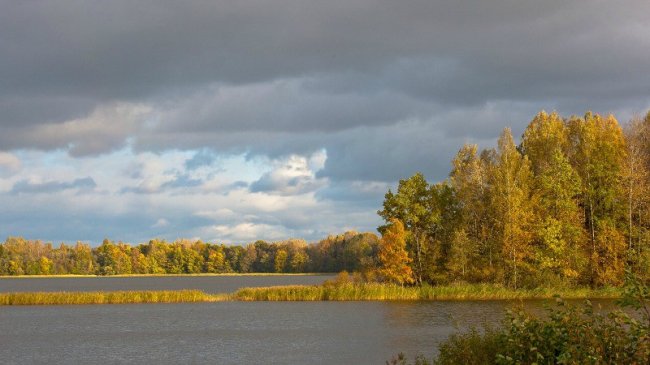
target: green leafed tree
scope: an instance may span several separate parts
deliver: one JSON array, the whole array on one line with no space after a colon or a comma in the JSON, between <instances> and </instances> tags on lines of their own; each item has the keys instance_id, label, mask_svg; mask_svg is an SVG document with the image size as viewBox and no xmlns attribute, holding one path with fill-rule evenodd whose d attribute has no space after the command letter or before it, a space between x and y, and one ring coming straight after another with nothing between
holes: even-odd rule
<instances>
[{"instance_id":1,"label":"green leafed tree","mask_svg":"<svg viewBox=\"0 0 650 365\"><path fill-rule=\"evenodd\" d=\"M425 270L427 252L430 250L432 232L439 220L440 214L431 193L431 189L425 178L420 172L407 179L400 180L396 194L389 190L385 196L382 210L377 213L391 226L394 217L402 222L407 233L408 250L412 259L412 269L417 283L422 283ZM383 233L387 226L383 226L378 229Z\"/></svg>"},{"instance_id":2,"label":"green leafed tree","mask_svg":"<svg viewBox=\"0 0 650 365\"><path fill-rule=\"evenodd\" d=\"M539 221L535 232L538 242L538 248L536 260L540 270L549 272L559 279L575 282L584 268L587 260L582 246L586 236L582 224L583 218L578 203L578 198L581 186L580 179L560 149L555 149L546 167L540 171L537 180L537 193L539 197L537 208L538 214L543 218ZM545 275L540 275L541 279L546 280Z\"/></svg>"}]
</instances>

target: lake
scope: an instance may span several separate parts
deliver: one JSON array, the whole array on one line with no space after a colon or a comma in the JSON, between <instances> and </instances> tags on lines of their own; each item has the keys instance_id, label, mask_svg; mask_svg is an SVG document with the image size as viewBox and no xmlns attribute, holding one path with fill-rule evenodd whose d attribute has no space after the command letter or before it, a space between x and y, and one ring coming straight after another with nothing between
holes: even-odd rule
<instances>
[{"instance_id":1,"label":"lake","mask_svg":"<svg viewBox=\"0 0 650 365\"><path fill-rule=\"evenodd\" d=\"M440 301L436 302L234 302L159 304L51 306L0 306L0 362L4 364L293 364L382 364L400 351L412 356L419 352L432 357L438 344L460 328L498 322L503 318L505 308L519 303L502 301ZM102 290L153 289L178 289L178 280L188 287L213 292L232 291L241 286L265 285L275 279L294 284L308 280L323 281L323 277L286 276L282 277L179 277L113 278L96 278L30 279L9 279L24 286L21 291L42 287L41 279L67 290ZM525 301L525 307L539 312L546 301ZM0 288L6 291L7 283L0 279Z\"/></svg>"},{"instance_id":2,"label":"lake","mask_svg":"<svg viewBox=\"0 0 650 365\"><path fill-rule=\"evenodd\" d=\"M455 330L454 325L479 324L483 319L492 321L502 317L504 302L220 302L214 303L54 306L28 306L0 307L0 359L3 364L123 364L127 363L194 364L382 364L397 352L433 354L436 345Z\"/></svg>"}]
</instances>

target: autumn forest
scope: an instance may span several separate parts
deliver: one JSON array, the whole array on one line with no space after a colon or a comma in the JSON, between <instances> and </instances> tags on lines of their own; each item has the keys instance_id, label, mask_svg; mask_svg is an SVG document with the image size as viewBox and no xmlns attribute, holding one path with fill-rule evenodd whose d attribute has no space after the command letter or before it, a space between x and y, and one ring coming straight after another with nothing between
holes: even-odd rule
<instances>
[{"instance_id":1,"label":"autumn forest","mask_svg":"<svg viewBox=\"0 0 650 365\"><path fill-rule=\"evenodd\" d=\"M562 118L558 114L541 112L530 123L523 134L520 145L516 145L509 129L505 129L498 140L496 148L479 151L476 145L463 145L453 160L449 180L429 185L420 173L401 181L396 193L388 192L380 215L388 220L395 218L404 224L408 251L414 280L432 282L462 281L502 283L511 287L549 285L618 285L623 281L625 268L647 275L650 269L650 113L643 119L634 119L623 128L614 117L588 113L583 117ZM392 226L385 226L380 231L390 230Z\"/></svg>"},{"instance_id":2,"label":"autumn forest","mask_svg":"<svg viewBox=\"0 0 650 365\"><path fill-rule=\"evenodd\" d=\"M157 240L135 246L106 240L96 248L83 243L57 245L10 237L0 247L0 275L175 273L285 272L357 272L362 280L414 284L443 284L458 282L501 284L513 288L547 286L616 286L622 283L626 269L647 277L650 272L650 114L621 125L614 117L588 113L581 117L564 118L556 113L539 112L526 128L518 145L509 128L503 130L495 148L479 149L477 145L468 144L461 147L451 163L451 172L445 182L429 183L421 172L400 181L396 190L387 192L379 214L387 223L378 228L381 238L371 233L349 232L309 244L299 239L272 243L261 241L242 246L183 241L169 243Z\"/></svg>"}]
</instances>

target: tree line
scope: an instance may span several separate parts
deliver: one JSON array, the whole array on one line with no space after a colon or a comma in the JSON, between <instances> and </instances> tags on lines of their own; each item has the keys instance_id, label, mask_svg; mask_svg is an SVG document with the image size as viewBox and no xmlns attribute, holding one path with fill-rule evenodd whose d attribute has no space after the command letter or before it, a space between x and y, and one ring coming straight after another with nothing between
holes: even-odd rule
<instances>
[{"instance_id":1,"label":"tree line","mask_svg":"<svg viewBox=\"0 0 650 365\"><path fill-rule=\"evenodd\" d=\"M454 158L449 178L442 182L429 184L421 173L399 182L396 192L388 191L379 214L387 223L379 229L383 234L380 247L383 280L401 283L444 283L455 281L500 283L515 288L555 285L621 285L626 268L646 278L650 277L650 113L623 126L612 116L593 114L563 118L556 113L541 112L529 123L518 145L507 127L500 136L496 148L480 149L474 144L463 145Z\"/></svg>"},{"instance_id":2,"label":"tree line","mask_svg":"<svg viewBox=\"0 0 650 365\"><path fill-rule=\"evenodd\" d=\"M94 274L99 275L134 274L181 274L204 273L284 273L356 271L363 272L376 265L375 259L379 240L375 234L369 233L346 232L340 235L332 235L318 242L309 244L304 241L295 239L271 243L261 240L245 245L230 245L205 243L201 241L178 240L170 243L160 240L152 240L147 243L133 246L125 243L106 240L97 248L80 242L72 245L63 243L56 247L49 243L17 237L8 238L0 247L0 275Z\"/></svg>"}]
</instances>

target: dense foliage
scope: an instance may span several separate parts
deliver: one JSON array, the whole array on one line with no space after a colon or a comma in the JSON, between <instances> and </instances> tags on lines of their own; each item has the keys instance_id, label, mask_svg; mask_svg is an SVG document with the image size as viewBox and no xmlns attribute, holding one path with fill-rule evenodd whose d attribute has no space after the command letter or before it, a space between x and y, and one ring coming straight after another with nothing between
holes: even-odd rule
<instances>
[{"instance_id":1,"label":"dense foliage","mask_svg":"<svg viewBox=\"0 0 650 365\"><path fill-rule=\"evenodd\" d=\"M380 214L389 224L379 228L384 234L397 219L404 224L406 235L406 248L415 282L437 284L455 281L497 283L511 287L564 286L586 285L595 286L621 285L626 267L646 279L650 278L650 113L643 119L634 120L623 129L614 117L588 113L583 117L562 118L558 115L541 112L530 123L522 136L520 145L516 145L509 129L505 129L498 140L496 149L479 150L476 145L463 145L453 160L449 180L429 185L421 173L400 181L396 192L388 191Z\"/></svg>"},{"instance_id":2,"label":"dense foliage","mask_svg":"<svg viewBox=\"0 0 650 365\"><path fill-rule=\"evenodd\" d=\"M293 240L271 243L259 241L242 246L204 243L200 241L181 240L172 243L156 240L134 246L120 242L116 243L106 240L99 246L93 248L83 242L72 245L61 244L56 248L52 244L18 238L8 238L0 247L0 275L94 274L103 275L128 274L180 274L203 273L291 273L314 272L365 271L376 265L378 244L378 237L371 233L348 232L342 235L332 236L311 245L301 240Z\"/></svg>"}]
</instances>

